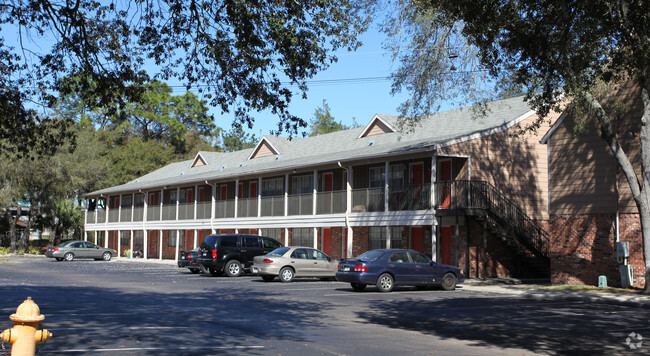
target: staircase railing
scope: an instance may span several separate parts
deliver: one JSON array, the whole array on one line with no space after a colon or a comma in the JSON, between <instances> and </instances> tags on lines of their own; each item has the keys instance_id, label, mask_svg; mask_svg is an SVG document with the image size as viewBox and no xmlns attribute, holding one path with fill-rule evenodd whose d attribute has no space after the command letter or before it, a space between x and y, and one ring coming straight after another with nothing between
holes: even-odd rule
<instances>
[{"instance_id":1,"label":"staircase railing","mask_svg":"<svg viewBox=\"0 0 650 356\"><path fill-rule=\"evenodd\" d=\"M516 235L518 241L534 253L548 259L549 253L550 237L546 231L542 228L520 208L492 185L484 181L444 181L436 183L436 209L442 210L447 209L477 209L484 210L490 217Z\"/></svg>"}]
</instances>

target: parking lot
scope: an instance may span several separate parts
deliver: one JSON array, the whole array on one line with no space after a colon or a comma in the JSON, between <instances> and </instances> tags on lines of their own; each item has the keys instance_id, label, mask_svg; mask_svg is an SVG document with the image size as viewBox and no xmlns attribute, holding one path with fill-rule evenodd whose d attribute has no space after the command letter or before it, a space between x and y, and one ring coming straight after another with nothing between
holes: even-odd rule
<instances>
[{"instance_id":1,"label":"parking lot","mask_svg":"<svg viewBox=\"0 0 650 356\"><path fill-rule=\"evenodd\" d=\"M227 278L192 274L169 263L117 259L109 262L86 260L59 262L41 257L9 257L0 261L0 329L13 327L9 317L29 295L38 304L46 320L40 325L55 334L42 349L41 354L166 355L254 354L295 355L313 354L334 355L418 354L425 355L501 353L513 355L583 353L612 354L650 352L650 343L632 351L627 340L631 332L650 337L650 310L644 306L590 303L578 300L532 299L517 295L497 294L459 287L456 291L419 291L413 288L397 288L391 293L379 293L372 287L361 293L354 292L349 284L306 279L287 284L277 281L267 283L256 277Z\"/></svg>"}]
</instances>

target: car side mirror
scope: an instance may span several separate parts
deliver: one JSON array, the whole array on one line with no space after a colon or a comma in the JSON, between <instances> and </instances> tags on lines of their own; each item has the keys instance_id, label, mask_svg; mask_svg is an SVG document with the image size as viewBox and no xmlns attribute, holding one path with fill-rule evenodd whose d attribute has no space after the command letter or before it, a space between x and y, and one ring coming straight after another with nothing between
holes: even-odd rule
<instances>
[{"instance_id":1,"label":"car side mirror","mask_svg":"<svg viewBox=\"0 0 650 356\"><path fill-rule=\"evenodd\" d=\"M432 266L436 263L434 261L430 261L430 265Z\"/></svg>"},{"instance_id":2,"label":"car side mirror","mask_svg":"<svg viewBox=\"0 0 650 356\"><path fill-rule=\"evenodd\" d=\"M327 257L328 262L331 262L333 260L329 257Z\"/></svg>"}]
</instances>

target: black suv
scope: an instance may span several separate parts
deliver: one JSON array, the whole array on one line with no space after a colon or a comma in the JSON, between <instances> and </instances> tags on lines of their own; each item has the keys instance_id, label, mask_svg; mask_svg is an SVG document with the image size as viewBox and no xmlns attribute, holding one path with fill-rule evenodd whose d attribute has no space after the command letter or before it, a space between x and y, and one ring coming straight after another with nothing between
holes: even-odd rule
<instances>
[{"instance_id":1,"label":"black suv","mask_svg":"<svg viewBox=\"0 0 650 356\"><path fill-rule=\"evenodd\" d=\"M277 241L268 237L249 234L221 234L217 235L208 235L201 244L198 251L198 263L207 269L214 276L218 276L224 273L231 277L236 277L242 274L244 268L248 269L253 263L253 257L266 254L277 248L283 246Z\"/></svg>"}]
</instances>

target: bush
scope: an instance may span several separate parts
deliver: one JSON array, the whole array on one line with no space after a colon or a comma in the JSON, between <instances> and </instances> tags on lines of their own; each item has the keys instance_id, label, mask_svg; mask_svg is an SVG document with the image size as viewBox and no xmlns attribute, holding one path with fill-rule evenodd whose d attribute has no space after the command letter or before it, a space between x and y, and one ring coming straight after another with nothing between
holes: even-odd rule
<instances>
[{"instance_id":1,"label":"bush","mask_svg":"<svg viewBox=\"0 0 650 356\"><path fill-rule=\"evenodd\" d=\"M5 255L10 253L10 247L0 247L0 255Z\"/></svg>"}]
</instances>

